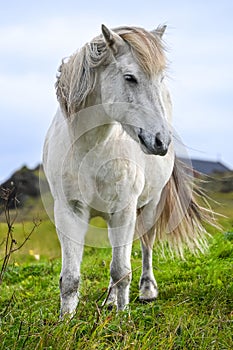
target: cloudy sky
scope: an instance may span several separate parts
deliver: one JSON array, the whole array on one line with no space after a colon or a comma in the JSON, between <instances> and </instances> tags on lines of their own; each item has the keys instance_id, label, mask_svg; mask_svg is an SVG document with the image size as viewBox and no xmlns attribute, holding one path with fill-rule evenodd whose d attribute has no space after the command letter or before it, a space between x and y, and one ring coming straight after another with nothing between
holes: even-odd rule
<instances>
[{"instance_id":1,"label":"cloudy sky","mask_svg":"<svg viewBox=\"0 0 233 350\"><path fill-rule=\"evenodd\" d=\"M25 164L32 168L41 161L41 154L44 137L57 107L54 87L56 72L62 58L67 56L99 33L101 22L112 28L121 25L137 25L151 30L161 23L167 23L168 29L165 38L168 45L168 55L170 63L168 81L173 99L175 128L187 147L191 156L197 158L215 160L221 160L233 169L233 7L233 0L211 0L176 1L170 0L156 1L118 0L114 1L44 0L37 1L25 0L1 1L0 12L1 16L0 29L0 181L4 180L16 169Z\"/></svg>"}]
</instances>

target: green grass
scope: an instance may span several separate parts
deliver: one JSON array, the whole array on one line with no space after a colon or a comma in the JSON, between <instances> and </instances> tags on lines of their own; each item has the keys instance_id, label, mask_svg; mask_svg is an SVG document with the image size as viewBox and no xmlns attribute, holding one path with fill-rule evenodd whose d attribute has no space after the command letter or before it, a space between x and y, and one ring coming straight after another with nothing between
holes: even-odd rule
<instances>
[{"instance_id":1,"label":"green grass","mask_svg":"<svg viewBox=\"0 0 233 350\"><path fill-rule=\"evenodd\" d=\"M211 202L211 206L216 212L225 216L226 217L219 218L219 222L222 224L225 229L232 229L233 225L233 192L228 192L230 193L212 193L210 194L211 198L216 202Z\"/></svg>"},{"instance_id":2,"label":"green grass","mask_svg":"<svg viewBox=\"0 0 233 350\"><path fill-rule=\"evenodd\" d=\"M30 238L28 242L16 253L12 255L11 261L17 265L23 262L33 262L36 260L36 256L41 260L47 259L52 259L60 257L60 247L53 223L47 220L46 221L42 221ZM24 223L15 223L13 230L13 235L16 240L18 245L20 244L33 228L33 222L26 222ZM0 242L4 237L7 230L7 225L4 223L0 223ZM0 247L0 257L4 256L4 243Z\"/></svg>"},{"instance_id":3,"label":"green grass","mask_svg":"<svg viewBox=\"0 0 233 350\"><path fill-rule=\"evenodd\" d=\"M229 213L229 217L220 219L223 226L223 233L212 230L213 237L210 241L210 247L208 253L196 257L187 252L185 261L162 257L154 248L154 271L159 287L159 296L156 302L142 305L138 300L138 285L141 269L141 254L139 242L134 242L132 256L133 281L131 287L131 300L129 310L117 314L115 310L110 311L100 306L105 297L109 279L109 266L111 259L111 250L86 247L82 267L82 281L80 291L80 300L76 315L71 321L59 321L59 293L58 282L61 265L60 258L60 249L53 225L47 220L43 221L31 238L20 251L13 255L0 288L0 349L52 349L56 350L77 349L89 350L94 349L128 349L145 350L149 349L174 350L183 349L218 350L233 349L233 249L232 208L233 204L231 193L214 198L222 201L221 209L223 214ZM14 228L14 235L19 243L32 227L32 223L15 223ZM6 229L5 224L0 224L0 232L3 236ZM0 248L0 256L3 256L3 244ZM97 219L96 223L103 225Z\"/></svg>"},{"instance_id":4,"label":"green grass","mask_svg":"<svg viewBox=\"0 0 233 350\"><path fill-rule=\"evenodd\" d=\"M119 314L100 307L106 293L108 283L111 254L109 249L86 248L82 266L82 280L80 301L76 316L69 322L62 322L58 320L59 312L59 296L58 283L60 268L60 259L53 259L36 262L32 262L29 254L29 262L17 263L9 266L1 289L0 301L1 305L0 318L1 322L0 337L0 349L146 349L233 349L233 343L232 337L233 331L233 282L232 278L233 246L233 233L215 234L208 253L197 258L189 254L185 262L178 259L163 259L154 253L154 268L160 291L158 300L151 304L140 304L138 300L138 282L140 275L141 255L139 244L135 242L132 255L133 280L131 288L131 297L130 310Z\"/></svg>"}]
</instances>

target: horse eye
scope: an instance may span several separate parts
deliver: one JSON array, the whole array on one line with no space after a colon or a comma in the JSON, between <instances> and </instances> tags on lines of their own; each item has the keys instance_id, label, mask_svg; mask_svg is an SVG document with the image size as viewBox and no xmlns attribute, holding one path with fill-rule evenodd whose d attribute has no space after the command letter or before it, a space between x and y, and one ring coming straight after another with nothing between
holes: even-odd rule
<instances>
[{"instance_id":1,"label":"horse eye","mask_svg":"<svg viewBox=\"0 0 233 350\"><path fill-rule=\"evenodd\" d=\"M124 77L126 81L136 84L138 83L137 80L134 75L130 74L125 74Z\"/></svg>"}]
</instances>

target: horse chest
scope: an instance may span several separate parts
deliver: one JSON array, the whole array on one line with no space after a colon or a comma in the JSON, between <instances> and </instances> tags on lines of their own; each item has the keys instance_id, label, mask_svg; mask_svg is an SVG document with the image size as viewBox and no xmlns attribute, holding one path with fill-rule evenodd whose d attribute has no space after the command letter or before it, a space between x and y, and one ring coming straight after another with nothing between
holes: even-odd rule
<instances>
[{"instance_id":1,"label":"horse chest","mask_svg":"<svg viewBox=\"0 0 233 350\"><path fill-rule=\"evenodd\" d=\"M99 161L97 157L95 161L89 162L85 165L83 164L79 172L79 191L85 198L85 202L92 208L98 211L112 212L116 210L119 210L126 206L134 197L134 201L141 192L144 185L144 175L138 170L138 166L126 159L108 157L105 161Z\"/></svg>"}]
</instances>

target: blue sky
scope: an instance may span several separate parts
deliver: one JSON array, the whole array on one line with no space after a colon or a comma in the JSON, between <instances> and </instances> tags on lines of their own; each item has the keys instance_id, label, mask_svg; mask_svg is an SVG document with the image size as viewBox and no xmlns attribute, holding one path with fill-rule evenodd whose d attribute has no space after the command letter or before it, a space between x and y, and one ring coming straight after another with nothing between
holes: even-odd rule
<instances>
[{"instance_id":1,"label":"blue sky","mask_svg":"<svg viewBox=\"0 0 233 350\"><path fill-rule=\"evenodd\" d=\"M54 87L57 69L62 58L69 55L100 32L100 25L103 23L110 27L122 25L137 25L151 30L161 23L167 23L168 29L165 38L168 45L168 57L170 62L168 83L172 96L174 108L174 127L187 147L192 157L204 159L221 160L232 168L233 164L233 25L232 17L233 9L233 0L211 1L165 1L108 1L52 1L44 0L38 1L9 1L1 3L0 44L0 181L4 180L16 169L25 164L32 168L40 162L44 137L57 107Z\"/></svg>"}]
</instances>

